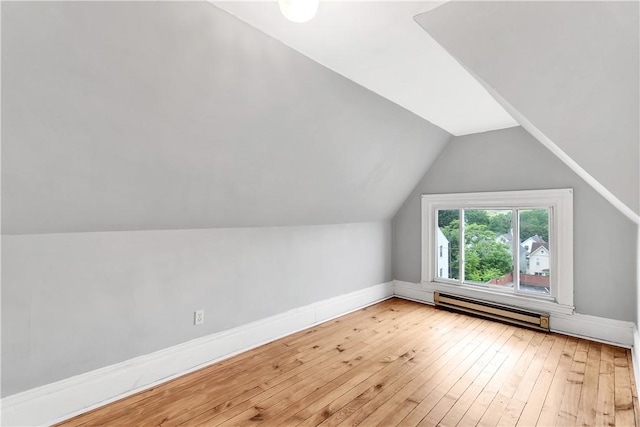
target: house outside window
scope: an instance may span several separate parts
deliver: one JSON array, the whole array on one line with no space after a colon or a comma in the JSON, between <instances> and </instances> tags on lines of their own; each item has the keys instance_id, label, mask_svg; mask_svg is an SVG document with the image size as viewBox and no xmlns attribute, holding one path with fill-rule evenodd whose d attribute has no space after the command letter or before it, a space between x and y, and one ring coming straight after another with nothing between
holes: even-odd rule
<instances>
[{"instance_id":1,"label":"house outside window","mask_svg":"<svg viewBox=\"0 0 640 427\"><path fill-rule=\"evenodd\" d=\"M437 244L439 248L437 264L439 269L438 277L445 279L449 278L450 270L450 265L449 260L450 256L449 245L449 241L441 230L438 230Z\"/></svg>"}]
</instances>

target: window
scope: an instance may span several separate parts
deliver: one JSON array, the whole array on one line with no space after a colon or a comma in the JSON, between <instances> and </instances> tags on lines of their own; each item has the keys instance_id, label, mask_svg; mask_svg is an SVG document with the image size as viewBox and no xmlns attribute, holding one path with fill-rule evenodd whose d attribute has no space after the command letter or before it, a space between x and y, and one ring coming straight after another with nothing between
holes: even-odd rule
<instances>
[{"instance_id":1,"label":"window","mask_svg":"<svg viewBox=\"0 0 640 427\"><path fill-rule=\"evenodd\" d=\"M499 302L571 314L573 306L572 189L430 195L422 195L423 225L423 286L431 289L494 300Z\"/></svg>"}]
</instances>

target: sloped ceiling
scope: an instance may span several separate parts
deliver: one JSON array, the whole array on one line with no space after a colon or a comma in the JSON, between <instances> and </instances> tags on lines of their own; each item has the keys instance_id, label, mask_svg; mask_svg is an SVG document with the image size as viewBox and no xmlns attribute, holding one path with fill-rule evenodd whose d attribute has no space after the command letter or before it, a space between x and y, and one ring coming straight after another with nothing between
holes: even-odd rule
<instances>
[{"instance_id":1,"label":"sloped ceiling","mask_svg":"<svg viewBox=\"0 0 640 427\"><path fill-rule=\"evenodd\" d=\"M321 1L317 14L311 21L301 24L291 22L283 17L275 0L257 1L226 1L210 0L214 4L323 65L407 109L455 135L461 135L510 127L519 125L462 66L432 38L420 28L413 19L415 15L435 8L445 2L440 0L402 1L355 1L351 0Z\"/></svg>"},{"instance_id":2,"label":"sloped ceiling","mask_svg":"<svg viewBox=\"0 0 640 427\"><path fill-rule=\"evenodd\" d=\"M598 191L629 217L637 222L639 209L640 131L639 6L638 2L592 1L584 2L545 2L539 1L462 2L454 1L416 17L417 22L467 68L481 80L496 97L531 133L542 141ZM532 170L544 171L544 165L531 165Z\"/></svg>"},{"instance_id":3,"label":"sloped ceiling","mask_svg":"<svg viewBox=\"0 0 640 427\"><path fill-rule=\"evenodd\" d=\"M450 138L451 134L322 66L206 2L11 2L2 4L2 218L3 234L318 224L372 221L390 218Z\"/></svg>"}]
</instances>

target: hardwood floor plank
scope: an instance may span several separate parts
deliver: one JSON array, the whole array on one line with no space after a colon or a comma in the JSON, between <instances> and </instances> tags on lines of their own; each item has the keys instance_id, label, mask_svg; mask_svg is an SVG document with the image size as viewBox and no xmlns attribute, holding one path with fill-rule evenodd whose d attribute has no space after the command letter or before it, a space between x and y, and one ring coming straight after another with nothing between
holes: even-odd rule
<instances>
[{"instance_id":1,"label":"hardwood floor plank","mask_svg":"<svg viewBox=\"0 0 640 427\"><path fill-rule=\"evenodd\" d=\"M429 368L424 370L414 377L410 378L408 377L401 381L386 389L364 405L360 407L338 425L357 425L367 418L374 412L385 406L390 410L394 410L401 403L416 389L424 382L429 380L438 370L448 362L448 357L464 352L467 347L474 348L474 345L469 343L485 330L489 325L485 320L475 319L469 326L469 333L467 334L441 357L432 364ZM327 422L331 422L331 417L326 422L320 425L327 425Z\"/></svg>"},{"instance_id":2,"label":"hardwood floor plank","mask_svg":"<svg viewBox=\"0 0 640 427\"><path fill-rule=\"evenodd\" d=\"M449 388L443 383L437 392L430 393L401 423L406 424L413 425L412 416L416 420L422 416L421 421L417 424L421 426L439 425L443 425L442 420L459 400L473 383L485 381L491 376L504 360L499 353L500 349L513 333L513 328L508 326L496 341L484 350L482 356L472 364L469 368L455 384ZM433 405L425 402L432 402L439 398L437 404ZM479 377L484 373L484 380Z\"/></svg>"},{"instance_id":3,"label":"hardwood floor plank","mask_svg":"<svg viewBox=\"0 0 640 427\"><path fill-rule=\"evenodd\" d=\"M532 360L529 364L525 373L514 392L505 409L502 416L498 422L499 426L514 426L516 425L533 390L533 388L542 370L544 364L552 348L555 338L552 334L545 334L544 340L538 349Z\"/></svg>"},{"instance_id":4,"label":"hardwood floor plank","mask_svg":"<svg viewBox=\"0 0 640 427\"><path fill-rule=\"evenodd\" d=\"M541 411L547 394L550 387L562 353L567 343L567 338L559 335L555 335L555 341L551 350L533 387L534 391L527 400L524 408L518 420L517 425L521 427L526 427L536 425L539 416Z\"/></svg>"},{"instance_id":5,"label":"hardwood floor plank","mask_svg":"<svg viewBox=\"0 0 640 427\"><path fill-rule=\"evenodd\" d=\"M635 416L633 408L633 401L631 389L631 382L630 378L632 373L629 367L626 351L617 347L614 351L614 378L615 384L614 391L615 413L615 426L631 426L635 424Z\"/></svg>"},{"instance_id":6,"label":"hardwood floor plank","mask_svg":"<svg viewBox=\"0 0 640 427\"><path fill-rule=\"evenodd\" d=\"M530 363L533 359L539 347L543 342L545 335L539 332L533 332L534 335L511 370L508 376L500 388L489 406L477 425L484 426L492 426L497 425L507 407L510 400L525 374Z\"/></svg>"},{"instance_id":7,"label":"hardwood floor plank","mask_svg":"<svg viewBox=\"0 0 640 427\"><path fill-rule=\"evenodd\" d=\"M560 409L557 415L555 425L560 426L571 426L576 425L579 402L583 384L587 358L588 342L583 340L579 340L573 358L572 364L567 377Z\"/></svg>"},{"instance_id":8,"label":"hardwood floor plank","mask_svg":"<svg viewBox=\"0 0 640 427\"><path fill-rule=\"evenodd\" d=\"M366 397L380 391L396 380L401 376L425 365L431 354L453 337L456 331L451 325L447 325L450 327L442 328L429 334L430 340L422 339L411 357L405 363L398 359L392 363L388 364L355 386L347 389L342 393L336 389L331 393L326 393L320 398L311 403L306 403L300 411L284 421L285 425L297 424L301 426L314 426L323 422L330 416L357 398L363 405ZM437 317L432 318L431 322L439 322L446 314L440 311ZM464 330L459 328L458 333Z\"/></svg>"},{"instance_id":9,"label":"hardwood floor plank","mask_svg":"<svg viewBox=\"0 0 640 427\"><path fill-rule=\"evenodd\" d=\"M439 425L444 427L458 425L467 413L469 409L476 400L484 388L500 368L508 357L504 349L499 349L495 354L491 361L487 365L480 374L456 401L444 417L440 420Z\"/></svg>"},{"instance_id":10,"label":"hardwood floor plank","mask_svg":"<svg viewBox=\"0 0 640 427\"><path fill-rule=\"evenodd\" d=\"M615 388L614 373L614 348L607 345L602 345L599 366L599 377L597 393L597 401L595 406L596 412L594 425L603 426L615 426L615 413L614 392Z\"/></svg>"},{"instance_id":11,"label":"hardwood floor plank","mask_svg":"<svg viewBox=\"0 0 640 427\"><path fill-rule=\"evenodd\" d=\"M261 414L264 421L276 426L282 423L291 416L291 411L299 410L314 403L326 393L328 393L328 400L338 396L357 385L389 364L398 361L405 363L415 355L417 351L424 343L424 337L417 336L413 331L413 327L409 327L402 333L398 331L394 332L394 339L383 345L376 346L376 350L360 360L343 360L342 364L348 366L341 366L347 371L329 381L326 375L309 386L310 394L298 393L294 402L289 395L280 396L282 400L275 405L266 408Z\"/></svg>"},{"instance_id":12,"label":"hardwood floor plank","mask_svg":"<svg viewBox=\"0 0 640 427\"><path fill-rule=\"evenodd\" d=\"M66 421L60 426L145 426L150 425L181 426L324 426L349 425L414 426L533 425L636 426L638 403L629 350L579 339L530 330L439 309L413 302L394 298L296 333Z\"/></svg>"},{"instance_id":13,"label":"hardwood floor plank","mask_svg":"<svg viewBox=\"0 0 640 427\"><path fill-rule=\"evenodd\" d=\"M368 425L396 425L422 402L424 398L448 378L456 378L467 370L470 365L481 356L485 348L501 335L504 329L497 324L489 324L482 331L481 335L474 337L461 352L453 353L429 374L428 380L423 379L415 382L414 386L410 385L395 395L393 399L402 399L401 405L393 404L389 401L368 415L363 421ZM447 386L442 386L439 391Z\"/></svg>"},{"instance_id":14,"label":"hardwood floor plank","mask_svg":"<svg viewBox=\"0 0 640 427\"><path fill-rule=\"evenodd\" d=\"M338 404L341 408L334 412L319 425L326 426L335 426L348 419L358 417L358 413L369 414L369 407L373 410L418 376L423 375L450 352L458 343L475 330L481 321L472 317L458 315L452 332L435 345L432 350L418 366L388 382L386 387L373 387L354 397L353 394L344 396Z\"/></svg>"},{"instance_id":15,"label":"hardwood floor plank","mask_svg":"<svg viewBox=\"0 0 640 427\"><path fill-rule=\"evenodd\" d=\"M578 343L579 339L569 337L562 353L561 358L555 373L550 387L546 397L539 417L536 425L543 427L547 427L555 424L557 416L560 410L560 407L567 382L567 379Z\"/></svg>"},{"instance_id":16,"label":"hardwood floor plank","mask_svg":"<svg viewBox=\"0 0 640 427\"><path fill-rule=\"evenodd\" d=\"M473 402L458 424L462 426L477 425L480 421L502 387L504 383L508 380L512 370L529 344L534 335L532 331L519 330L512 342L508 343L507 348L503 349L506 359L482 391Z\"/></svg>"},{"instance_id":17,"label":"hardwood floor plank","mask_svg":"<svg viewBox=\"0 0 640 427\"><path fill-rule=\"evenodd\" d=\"M588 350L587 359L579 403L577 416L576 425L581 426L591 426L595 425L598 386L600 375L601 343L591 342Z\"/></svg>"}]
</instances>

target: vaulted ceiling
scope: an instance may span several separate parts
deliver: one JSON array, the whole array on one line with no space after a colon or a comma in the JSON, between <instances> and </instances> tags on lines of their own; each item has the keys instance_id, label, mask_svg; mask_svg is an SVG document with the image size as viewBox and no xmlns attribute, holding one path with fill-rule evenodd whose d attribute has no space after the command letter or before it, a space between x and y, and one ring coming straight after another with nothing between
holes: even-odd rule
<instances>
[{"instance_id":1,"label":"vaulted ceiling","mask_svg":"<svg viewBox=\"0 0 640 427\"><path fill-rule=\"evenodd\" d=\"M322 1L317 14L311 21L301 24L290 22L281 15L276 1L225 1L211 0L213 4L332 70L386 98L454 135L461 135L511 127L518 124L472 76L444 49L414 21L413 16L435 9L445 2L440 0L404 1Z\"/></svg>"},{"instance_id":2,"label":"vaulted ceiling","mask_svg":"<svg viewBox=\"0 0 640 427\"><path fill-rule=\"evenodd\" d=\"M575 2L553 1L496 1L468 2L451 1L430 12L418 15L415 20L465 66L520 123L526 129L620 210L632 220L639 223L640 201L640 3L636 1L593 1ZM531 166L544 172L544 164Z\"/></svg>"},{"instance_id":3,"label":"vaulted ceiling","mask_svg":"<svg viewBox=\"0 0 640 427\"><path fill-rule=\"evenodd\" d=\"M464 134L521 124L628 216L637 221L639 199L638 166L638 2L400 2L322 2L318 18L304 27L283 21L274 2L7 2L2 5L2 233L38 233L181 228L298 225L375 221L391 217L454 134Z\"/></svg>"},{"instance_id":4,"label":"vaulted ceiling","mask_svg":"<svg viewBox=\"0 0 640 427\"><path fill-rule=\"evenodd\" d=\"M520 124L622 212L636 222L640 221L639 130L638 1L447 1L340 1L322 2L316 17L306 24L294 24L281 17L274 1L222 1L212 0L214 4L315 60L456 135L485 131Z\"/></svg>"},{"instance_id":5,"label":"vaulted ceiling","mask_svg":"<svg viewBox=\"0 0 640 427\"><path fill-rule=\"evenodd\" d=\"M207 2L15 2L2 5L2 220L4 233L41 233L124 230L325 224L389 220L452 135L418 116L321 65Z\"/></svg>"}]
</instances>

